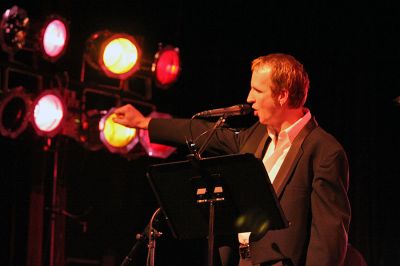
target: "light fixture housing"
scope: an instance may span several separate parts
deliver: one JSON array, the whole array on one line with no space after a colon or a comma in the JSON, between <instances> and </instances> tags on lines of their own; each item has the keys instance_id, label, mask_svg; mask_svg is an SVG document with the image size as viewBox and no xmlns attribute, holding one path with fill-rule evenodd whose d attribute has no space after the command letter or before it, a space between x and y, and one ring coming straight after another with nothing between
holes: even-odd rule
<instances>
[{"instance_id":1,"label":"light fixture housing","mask_svg":"<svg viewBox=\"0 0 400 266\"><path fill-rule=\"evenodd\" d=\"M151 143L150 140L148 130L140 130L139 135L139 139L142 146L146 152L148 156L152 157L161 158L168 158L172 153L176 151L176 148L171 146L164 145L155 143ZM153 118L169 118L173 117L171 115L166 113L162 113L154 111L149 116Z\"/></svg>"},{"instance_id":2,"label":"light fixture housing","mask_svg":"<svg viewBox=\"0 0 400 266\"><path fill-rule=\"evenodd\" d=\"M136 145L139 141L138 130L134 128L129 128L117 123L112 120L116 116L114 113L115 108L111 108L108 113L101 118L99 125L100 138L104 145L110 152L115 153L125 154L132 150Z\"/></svg>"},{"instance_id":3,"label":"light fixture housing","mask_svg":"<svg viewBox=\"0 0 400 266\"><path fill-rule=\"evenodd\" d=\"M44 22L41 27L38 40L39 50L43 58L46 60L53 62L57 61L66 51L70 36L69 29L69 23L62 17L58 15L50 15Z\"/></svg>"},{"instance_id":4,"label":"light fixture housing","mask_svg":"<svg viewBox=\"0 0 400 266\"><path fill-rule=\"evenodd\" d=\"M54 14L47 16L43 21L35 20L31 21L25 10L17 6L13 6L12 8L6 10L3 15L0 26L0 41L2 49L9 54L13 54L20 50L24 50L39 54L44 59L51 62L57 61L65 52L69 43L69 22L61 16Z\"/></svg>"},{"instance_id":5,"label":"light fixture housing","mask_svg":"<svg viewBox=\"0 0 400 266\"><path fill-rule=\"evenodd\" d=\"M165 89L171 87L178 79L181 72L181 63L180 52L179 48L175 47L171 45L168 45L164 47L160 44L158 52L155 55L151 70L154 76L155 85L160 88Z\"/></svg>"},{"instance_id":6,"label":"light fixture housing","mask_svg":"<svg viewBox=\"0 0 400 266\"><path fill-rule=\"evenodd\" d=\"M15 5L8 9L3 13L2 18L0 25L0 41L2 50L8 53L13 53L25 47L26 41L27 36L30 24L30 21L26 11Z\"/></svg>"},{"instance_id":7,"label":"light fixture housing","mask_svg":"<svg viewBox=\"0 0 400 266\"><path fill-rule=\"evenodd\" d=\"M124 80L132 76L139 69L142 53L140 46L133 36L125 33L114 33L107 30L103 30L93 34L87 39L84 57L85 61L93 68L104 73L107 77Z\"/></svg>"},{"instance_id":8,"label":"light fixture housing","mask_svg":"<svg viewBox=\"0 0 400 266\"><path fill-rule=\"evenodd\" d=\"M34 129L39 136L53 137L61 131L66 116L67 108L64 100L60 94L57 90L48 89L40 93L37 98L33 101L31 111L31 123Z\"/></svg>"},{"instance_id":9,"label":"light fixture housing","mask_svg":"<svg viewBox=\"0 0 400 266\"><path fill-rule=\"evenodd\" d=\"M17 87L12 89L5 93L3 97L0 101L0 134L5 137L16 139L21 133L25 131L29 123L29 115L31 104L32 104L31 95L27 93L23 87Z\"/></svg>"}]
</instances>

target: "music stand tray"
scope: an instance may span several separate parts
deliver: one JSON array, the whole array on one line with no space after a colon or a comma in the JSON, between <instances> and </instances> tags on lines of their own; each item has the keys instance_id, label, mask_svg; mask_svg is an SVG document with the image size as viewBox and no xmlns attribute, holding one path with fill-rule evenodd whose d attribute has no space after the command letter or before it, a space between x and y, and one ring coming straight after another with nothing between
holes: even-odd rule
<instances>
[{"instance_id":1,"label":"music stand tray","mask_svg":"<svg viewBox=\"0 0 400 266\"><path fill-rule=\"evenodd\" d=\"M148 170L147 177L173 235L177 239L195 239L208 237L209 229L209 207L207 203L210 198L215 200L215 223L214 232L216 236L230 235L241 232L252 232L252 239L262 237L269 230L286 228L288 224L271 183L262 161L256 158L251 154L236 154L233 155L210 157L199 160L195 159L168 163L151 165Z\"/></svg>"}]
</instances>

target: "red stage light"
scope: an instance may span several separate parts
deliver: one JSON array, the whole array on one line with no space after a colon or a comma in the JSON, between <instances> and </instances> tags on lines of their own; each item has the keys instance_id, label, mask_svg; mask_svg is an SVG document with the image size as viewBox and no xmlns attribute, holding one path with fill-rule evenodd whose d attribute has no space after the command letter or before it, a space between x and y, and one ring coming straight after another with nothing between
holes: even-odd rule
<instances>
[{"instance_id":1,"label":"red stage light","mask_svg":"<svg viewBox=\"0 0 400 266\"><path fill-rule=\"evenodd\" d=\"M154 72L156 85L161 88L167 88L177 81L179 75L181 70L181 62L180 58L179 49L175 47L169 46L165 46L167 47L162 48L157 52L155 56L155 60L152 66L152 71Z\"/></svg>"},{"instance_id":2,"label":"red stage light","mask_svg":"<svg viewBox=\"0 0 400 266\"><path fill-rule=\"evenodd\" d=\"M60 56L64 54L69 40L69 29L67 24L65 20L60 17L56 16L51 16L44 24L40 36L40 47L42 54L44 58L50 61L56 61Z\"/></svg>"},{"instance_id":3,"label":"red stage light","mask_svg":"<svg viewBox=\"0 0 400 266\"><path fill-rule=\"evenodd\" d=\"M66 112L66 107L64 101L56 91L48 90L41 93L36 99L33 103L32 108L32 113L31 122L37 134L41 136L45 136L52 137L60 132L64 119Z\"/></svg>"},{"instance_id":4,"label":"red stage light","mask_svg":"<svg viewBox=\"0 0 400 266\"><path fill-rule=\"evenodd\" d=\"M140 130L139 137L141 145L142 145L146 152L150 157L165 158L169 157L176 149L175 147L153 143L151 143L149 138L148 131L149 130ZM156 112L152 112L149 116L155 118L169 118L172 116L171 115L163 113Z\"/></svg>"}]
</instances>

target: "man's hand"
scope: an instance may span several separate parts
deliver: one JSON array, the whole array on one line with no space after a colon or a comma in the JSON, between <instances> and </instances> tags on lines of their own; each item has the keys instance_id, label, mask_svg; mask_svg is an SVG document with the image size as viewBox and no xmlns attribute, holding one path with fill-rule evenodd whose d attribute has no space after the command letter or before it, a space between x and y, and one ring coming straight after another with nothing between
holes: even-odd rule
<instances>
[{"instance_id":1,"label":"man's hand","mask_svg":"<svg viewBox=\"0 0 400 266\"><path fill-rule=\"evenodd\" d=\"M143 116L143 114L130 104L128 104L121 107L115 109L114 112L115 116L113 117L113 121L127 127L134 128L144 129L148 129L148 127L149 123L151 119L152 118Z\"/></svg>"}]
</instances>

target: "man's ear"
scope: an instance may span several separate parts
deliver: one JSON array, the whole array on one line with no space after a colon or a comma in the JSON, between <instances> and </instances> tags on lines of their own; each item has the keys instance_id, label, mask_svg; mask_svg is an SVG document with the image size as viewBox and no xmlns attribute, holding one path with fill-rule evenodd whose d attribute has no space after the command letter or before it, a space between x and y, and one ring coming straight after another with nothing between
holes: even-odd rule
<instances>
[{"instance_id":1,"label":"man's ear","mask_svg":"<svg viewBox=\"0 0 400 266\"><path fill-rule=\"evenodd\" d=\"M284 89L280 91L278 95L278 104L279 102L280 106L282 106L286 103L288 102L289 97L289 93L287 89Z\"/></svg>"}]
</instances>

